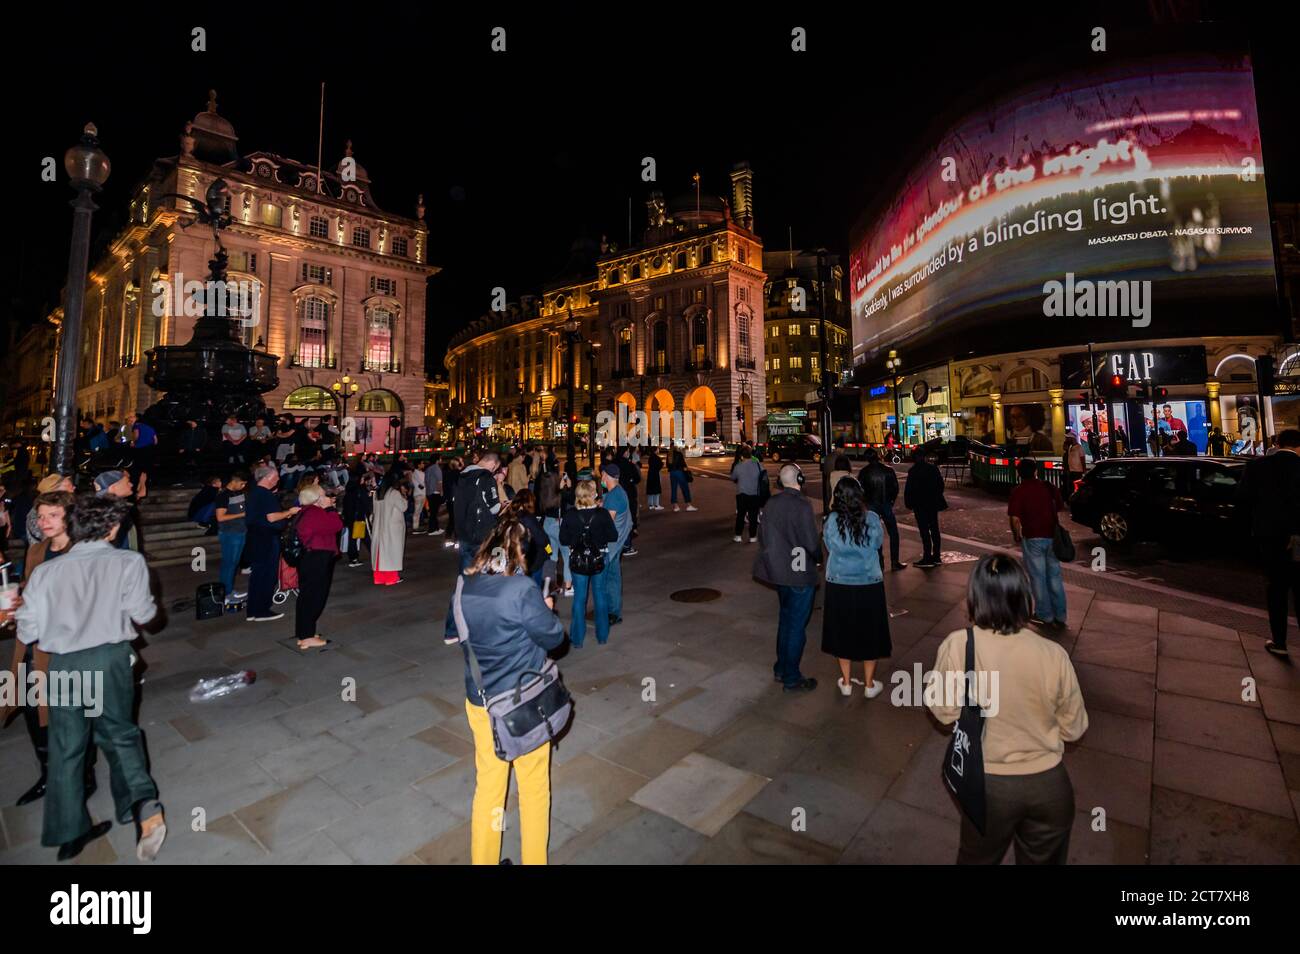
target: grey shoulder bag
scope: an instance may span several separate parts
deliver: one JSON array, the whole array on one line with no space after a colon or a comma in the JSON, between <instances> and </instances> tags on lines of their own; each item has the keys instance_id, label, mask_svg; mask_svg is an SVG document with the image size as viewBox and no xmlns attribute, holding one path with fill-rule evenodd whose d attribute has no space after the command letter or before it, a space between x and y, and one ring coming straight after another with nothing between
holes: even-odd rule
<instances>
[{"instance_id":1,"label":"grey shoulder bag","mask_svg":"<svg viewBox=\"0 0 1300 954\"><path fill-rule=\"evenodd\" d=\"M504 761L512 761L555 739L556 734L564 729L572 713L572 702L555 661L547 658L540 671L527 670L519 674L514 686L490 698L486 696L481 669L471 643L462 605L464 574L458 576L453 602L453 613L460 641L465 647L472 677L481 700L487 712L492 730L495 754Z\"/></svg>"}]
</instances>

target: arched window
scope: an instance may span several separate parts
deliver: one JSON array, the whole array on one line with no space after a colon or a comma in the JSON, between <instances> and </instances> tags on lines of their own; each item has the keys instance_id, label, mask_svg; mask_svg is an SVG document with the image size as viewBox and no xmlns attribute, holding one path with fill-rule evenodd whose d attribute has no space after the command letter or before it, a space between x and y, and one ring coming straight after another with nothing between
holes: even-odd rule
<instances>
[{"instance_id":1,"label":"arched window","mask_svg":"<svg viewBox=\"0 0 1300 954\"><path fill-rule=\"evenodd\" d=\"M619 268L614 268L609 271L608 284L613 285L618 285L621 281L621 272Z\"/></svg>"},{"instance_id":2,"label":"arched window","mask_svg":"<svg viewBox=\"0 0 1300 954\"><path fill-rule=\"evenodd\" d=\"M665 369L668 364L668 326L666 321L660 320L655 323L653 333L653 342L654 364L657 369Z\"/></svg>"},{"instance_id":3,"label":"arched window","mask_svg":"<svg viewBox=\"0 0 1300 954\"><path fill-rule=\"evenodd\" d=\"M629 371L632 367L632 328L628 326L620 330L618 340L617 366L619 370Z\"/></svg>"},{"instance_id":4,"label":"arched window","mask_svg":"<svg viewBox=\"0 0 1300 954\"><path fill-rule=\"evenodd\" d=\"M697 313L692 320L692 356L695 366L700 367L707 358L707 317L702 313Z\"/></svg>"},{"instance_id":5,"label":"arched window","mask_svg":"<svg viewBox=\"0 0 1300 954\"><path fill-rule=\"evenodd\" d=\"M395 371L392 347L394 327L394 317L392 312L383 308L374 308L370 310L367 325L367 339L364 366L366 371Z\"/></svg>"},{"instance_id":6,"label":"arched window","mask_svg":"<svg viewBox=\"0 0 1300 954\"><path fill-rule=\"evenodd\" d=\"M360 398L356 406L359 413L371 413L400 414L402 409L400 401L395 393L385 389L374 389L364 393Z\"/></svg>"},{"instance_id":7,"label":"arched window","mask_svg":"<svg viewBox=\"0 0 1300 954\"><path fill-rule=\"evenodd\" d=\"M336 402L333 396L324 388L312 386L305 386L291 392L284 398L283 409L287 411L327 411L332 412L336 410Z\"/></svg>"},{"instance_id":8,"label":"arched window","mask_svg":"<svg viewBox=\"0 0 1300 954\"><path fill-rule=\"evenodd\" d=\"M639 263L631 265L631 280L640 280L642 273L641 266Z\"/></svg>"},{"instance_id":9,"label":"arched window","mask_svg":"<svg viewBox=\"0 0 1300 954\"><path fill-rule=\"evenodd\" d=\"M326 367L328 359L328 337L329 305L327 301L318 297L309 297L303 301L300 322L297 364L303 367L314 368Z\"/></svg>"},{"instance_id":10,"label":"arched window","mask_svg":"<svg viewBox=\"0 0 1300 954\"><path fill-rule=\"evenodd\" d=\"M679 252L676 256L676 269L683 269L687 268L687 254L684 252Z\"/></svg>"}]
</instances>

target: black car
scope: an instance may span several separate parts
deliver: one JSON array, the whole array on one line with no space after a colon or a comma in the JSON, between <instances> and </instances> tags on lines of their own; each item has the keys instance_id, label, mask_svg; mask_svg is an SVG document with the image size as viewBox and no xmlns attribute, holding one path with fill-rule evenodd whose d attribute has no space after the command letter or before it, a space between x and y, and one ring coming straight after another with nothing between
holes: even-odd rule
<instances>
[{"instance_id":1,"label":"black car","mask_svg":"<svg viewBox=\"0 0 1300 954\"><path fill-rule=\"evenodd\" d=\"M795 435L779 435L770 438L765 448L768 459L774 461L789 461L810 460L818 463L822 460L823 450L820 438L812 434L803 433Z\"/></svg>"},{"instance_id":2,"label":"black car","mask_svg":"<svg viewBox=\"0 0 1300 954\"><path fill-rule=\"evenodd\" d=\"M1090 527L1107 543L1123 549L1142 541L1153 541L1185 547L1232 547L1249 539L1249 523L1244 504L1237 502L1237 489L1245 473L1244 461L1220 458L1166 457L1154 458L1130 457L1101 461L1078 482L1078 490L1068 501L1073 521Z\"/></svg>"}]
</instances>

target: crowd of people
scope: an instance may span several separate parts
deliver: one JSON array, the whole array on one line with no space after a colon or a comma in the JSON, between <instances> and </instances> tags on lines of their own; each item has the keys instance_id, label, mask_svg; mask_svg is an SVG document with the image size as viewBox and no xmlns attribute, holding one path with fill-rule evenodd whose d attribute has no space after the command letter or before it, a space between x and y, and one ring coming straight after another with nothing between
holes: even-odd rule
<instances>
[{"instance_id":1,"label":"crowd of people","mask_svg":"<svg viewBox=\"0 0 1300 954\"><path fill-rule=\"evenodd\" d=\"M312 453L304 467L263 452L231 455L228 474L205 481L190 509L195 520L212 526L220 544L219 581L230 604L245 604L249 622L280 620L273 596L288 586L295 590L295 647L304 654L326 651L334 644L322 631L336 564L359 567L366 549L374 586L403 583L407 536L445 536L444 548L457 550L459 582L445 612L444 640L464 650L467 719L477 754L470 848L474 863L497 863L501 853L499 816L512 767L518 779L524 863L545 863L549 826L551 739L510 760L502 757L493 699L536 678L557 648L583 649L591 607L597 644L606 644L623 617L623 560L636 556L640 514L662 511L663 473L691 511L693 473L680 449L606 447L591 466L560 460L549 446L523 446L508 454L487 449L418 462ZM69 476L48 474L21 529L29 535L24 590L6 617L18 623L12 666L101 673L107 684L103 713L85 720L62 704L23 708L40 775L19 804L47 798L42 841L70 859L112 823L93 825L83 805L94 789L97 749L109 754L117 821L137 825L138 857L154 858L167 832L157 789L142 759L139 731L132 719L131 639L157 616L129 505L135 484L129 469L101 473L87 492L75 496ZM1012 844L1021 863L1061 863L1067 857L1074 796L1061 758L1064 744L1086 732L1088 718L1069 657L1049 635L1068 621L1057 542L1064 497L1025 459L1006 511L1022 559L994 555L978 561L968 580L969 626L947 636L933 668L940 676L965 673L968 644L977 669L1001 674L1001 699L984 713L985 819L962 818L960 862L995 864ZM756 544L751 575L777 594L774 679L789 693L815 691L819 682L801 669L816 590L823 590L821 650L836 663L838 693L876 699L885 689L877 669L893 652L885 574L902 570L896 509L900 498L914 514L923 550L917 568L942 565L939 515L947 508L942 475L918 448L904 485L873 449L857 473L842 456L825 462L830 501L826 514L816 513L798 464L783 465L773 479L750 446L741 445L727 474L735 490L734 542ZM1299 538L1300 434L1287 431L1280 442L1284 455L1260 460L1249 483L1261 499L1290 501L1260 526L1276 558L1270 566L1271 653L1284 654L1288 594L1300 601L1293 551ZM947 697L926 703L940 722L957 722L963 705ZM229 436L232 447L269 440L257 423ZM570 598L567 620L556 611L556 598ZM272 443L284 421L266 426ZM1066 465L1080 457L1067 444Z\"/></svg>"}]
</instances>

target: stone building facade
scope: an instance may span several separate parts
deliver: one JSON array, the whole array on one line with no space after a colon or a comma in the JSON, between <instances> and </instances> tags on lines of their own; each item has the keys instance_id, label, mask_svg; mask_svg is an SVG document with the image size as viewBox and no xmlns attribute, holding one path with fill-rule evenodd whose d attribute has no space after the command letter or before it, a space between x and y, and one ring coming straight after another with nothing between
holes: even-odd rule
<instances>
[{"instance_id":1,"label":"stone building facade","mask_svg":"<svg viewBox=\"0 0 1300 954\"><path fill-rule=\"evenodd\" d=\"M668 201L657 191L647 201L647 226L638 244L631 248L573 246L570 270L579 273L478 320L452 339L445 361L450 381L451 418L464 433L482 430L499 439L563 440L572 417L576 433L585 434L601 411L643 411L664 439L715 435L727 442L754 438L756 423L767 413L763 373L763 245L753 226L752 171L742 162L732 174L732 200L695 192ZM569 404L570 366L575 397Z\"/></svg>"},{"instance_id":2,"label":"stone building facade","mask_svg":"<svg viewBox=\"0 0 1300 954\"><path fill-rule=\"evenodd\" d=\"M368 172L353 158L350 141L336 168L324 171L265 151L240 155L234 126L217 113L214 93L207 108L186 125L177 156L160 159L132 194L129 222L90 271L84 314L78 406L83 413L119 420L161 397L144 382L145 353L154 346L187 343L198 312L187 300L199 290L189 282L205 282L215 247L210 228L187 225L193 208L170 193L202 199L212 181L220 176L230 185L233 222L221 235L229 254L229 280L255 292L256 312L240 323L246 345L279 356L279 387L264 396L269 408L305 416L341 413L330 386L346 373L361 386L346 411L357 420L358 448L383 450L393 415L411 427L424 423L424 353L427 279L438 270L427 263L428 233L421 200L413 217L398 216L376 207Z\"/></svg>"}]
</instances>

